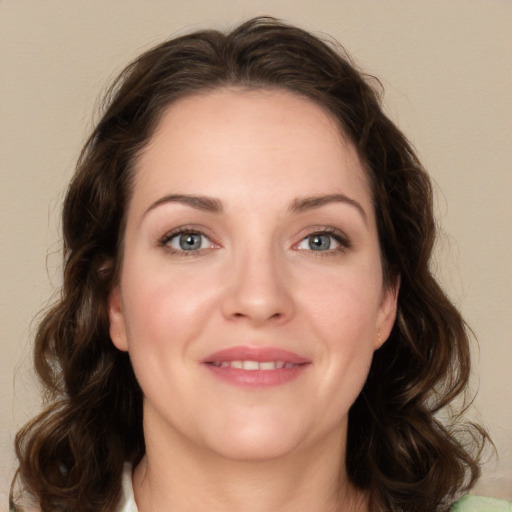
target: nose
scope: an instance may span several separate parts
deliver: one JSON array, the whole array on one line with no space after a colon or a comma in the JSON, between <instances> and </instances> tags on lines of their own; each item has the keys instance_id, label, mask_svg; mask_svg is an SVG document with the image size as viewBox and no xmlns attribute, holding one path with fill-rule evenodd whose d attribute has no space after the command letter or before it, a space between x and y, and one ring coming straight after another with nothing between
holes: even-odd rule
<instances>
[{"instance_id":1,"label":"nose","mask_svg":"<svg viewBox=\"0 0 512 512\"><path fill-rule=\"evenodd\" d=\"M295 310L294 303L291 292L293 284L281 258L270 249L256 252L254 247L243 256L238 255L230 271L222 306L224 316L230 320L245 321L256 326L269 322L276 323L284 323L291 318Z\"/></svg>"}]
</instances>

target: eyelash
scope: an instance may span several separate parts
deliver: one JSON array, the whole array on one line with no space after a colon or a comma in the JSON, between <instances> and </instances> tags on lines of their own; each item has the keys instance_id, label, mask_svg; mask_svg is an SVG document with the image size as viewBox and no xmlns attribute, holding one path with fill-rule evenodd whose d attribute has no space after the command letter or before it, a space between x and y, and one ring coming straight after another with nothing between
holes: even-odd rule
<instances>
[{"instance_id":1,"label":"eyelash","mask_svg":"<svg viewBox=\"0 0 512 512\"><path fill-rule=\"evenodd\" d=\"M352 244L349 238L345 234L334 228L326 227L309 232L296 243L292 246L298 251L302 251L307 252L309 256L316 257L322 257L331 256L336 253L345 252L351 248ZM183 235L190 234L198 235L207 239L213 246L218 245L213 242L209 236L204 233L202 229L191 227L180 227L168 232L158 240L158 245L175 255L182 256L192 256L196 255L201 251L207 250L213 247L209 247L190 250L181 250L170 246L169 243L173 239ZM298 246L309 238L316 236L324 236L326 235L333 239L339 246L328 250L298 249Z\"/></svg>"},{"instance_id":2,"label":"eyelash","mask_svg":"<svg viewBox=\"0 0 512 512\"><path fill-rule=\"evenodd\" d=\"M349 238L345 234L334 228L330 227L323 228L319 228L310 232L301 238L299 242L294 246L296 247L300 244L308 240L309 238L317 236L324 236L326 235L333 239L339 246L332 249L314 251L313 249L298 249L296 250L308 252L308 256L317 257L326 257L345 252L351 248L352 244Z\"/></svg>"},{"instance_id":3,"label":"eyelash","mask_svg":"<svg viewBox=\"0 0 512 512\"><path fill-rule=\"evenodd\" d=\"M207 239L212 245L216 245L201 229L190 227L180 227L167 233L159 239L158 245L162 247L173 254L180 256L192 256L196 255L200 252L211 248L211 247L195 249L191 250L182 250L172 247L169 244L170 241L180 236L188 234L198 235Z\"/></svg>"}]
</instances>

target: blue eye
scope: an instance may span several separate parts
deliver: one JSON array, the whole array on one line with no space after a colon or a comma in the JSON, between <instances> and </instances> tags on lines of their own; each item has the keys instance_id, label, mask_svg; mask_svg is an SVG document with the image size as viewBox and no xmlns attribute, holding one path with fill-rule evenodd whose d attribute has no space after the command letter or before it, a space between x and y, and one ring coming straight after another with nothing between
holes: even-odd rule
<instances>
[{"instance_id":1,"label":"blue eye","mask_svg":"<svg viewBox=\"0 0 512 512\"><path fill-rule=\"evenodd\" d=\"M332 237L327 235L312 235L307 238L308 247L312 250L319 251L330 250L331 246Z\"/></svg>"},{"instance_id":2,"label":"blue eye","mask_svg":"<svg viewBox=\"0 0 512 512\"><path fill-rule=\"evenodd\" d=\"M314 251L319 252L323 252L337 249L341 247L341 243L336 236L328 233L314 233L304 238L297 246L297 249L302 250Z\"/></svg>"},{"instance_id":3,"label":"blue eye","mask_svg":"<svg viewBox=\"0 0 512 512\"><path fill-rule=\"evenodd\" d=\"M185 252L197 251L212 246L212 242L204 235L198 232L194 232L182 232L165 237L163 241L163 245L166 245L178 251L187 251Z\"/></svg>"}]
</instances>

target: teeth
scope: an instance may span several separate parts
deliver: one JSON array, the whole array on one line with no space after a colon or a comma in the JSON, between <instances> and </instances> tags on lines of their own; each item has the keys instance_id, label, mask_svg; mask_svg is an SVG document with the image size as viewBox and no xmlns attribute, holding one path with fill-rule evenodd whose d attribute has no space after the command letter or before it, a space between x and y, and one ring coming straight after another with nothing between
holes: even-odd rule
<instances>
[{"instance_id":1,"label":"teeth","mask_svg":"<svg viewBox=\"0 0 512 512\"><path fill-rule=\"evenodd\" d=\"M259 363L255 361L243 361L243 369L246 370L258 370L259 368Z\"/></svg>"},{"instance_id":2,"label":"teeth","mask_svg":"<svg viewBox=\"0 0 512 512\"><path fill-rule=\"evenodd\" d=\"M261 362L250 360L236 360L232 361L213 362L212 364L217 367L223 367L221 368L231 367L237 369L241 369L250 371L259 370L272 370L286 368L292 368L298 366L293 363L287 362L279 360L277 361L267 361Z\"/></svg>"}]
</instances>

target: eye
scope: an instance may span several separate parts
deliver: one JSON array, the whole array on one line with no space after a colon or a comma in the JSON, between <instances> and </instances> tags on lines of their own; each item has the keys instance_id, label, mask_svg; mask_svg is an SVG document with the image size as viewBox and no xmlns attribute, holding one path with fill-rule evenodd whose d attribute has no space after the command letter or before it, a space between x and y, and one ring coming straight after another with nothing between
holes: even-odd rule
<instances>
[{"instance_id":1,"label":"eye","mask_svg":"<svg viewBox=\"0 0 512 512\"><path fill-rule=\"evenodd\" d=\"M318 233L310 235L301 241L297 246L298 249L304 250L321 251L325 251L336 248L339 244L333 237L332 235Z\"/></svg>"},{"instance_id":2,"label":"eye","mask_svg":"<svg viewBox=\"0 0 512 512\"><path fill-rule=\"evenodd\" d=\"M347 238L342 234L337 232L325 231L325 230L309 234L296 245L296 249L317 252L329 252L342 251L349 248L351 244Z\"/></svg>"},{"instance_id":3,"label":"eye","mask_svg":"<svg viewBox=\"0 0 512 512\"><path fill-rule=\"evenodd\" d=\"M161 241L161 245L165 246L177 252L194 252L203 249L211 248L215 245L207 236L202 233L197 231L188 230L186 231L175 232L164 236Z\"/></svg>"}]
</instances>

